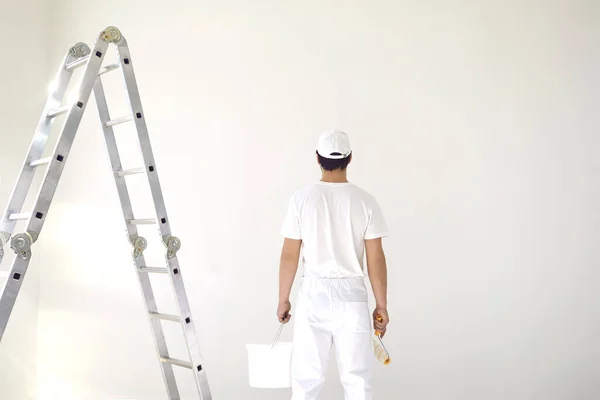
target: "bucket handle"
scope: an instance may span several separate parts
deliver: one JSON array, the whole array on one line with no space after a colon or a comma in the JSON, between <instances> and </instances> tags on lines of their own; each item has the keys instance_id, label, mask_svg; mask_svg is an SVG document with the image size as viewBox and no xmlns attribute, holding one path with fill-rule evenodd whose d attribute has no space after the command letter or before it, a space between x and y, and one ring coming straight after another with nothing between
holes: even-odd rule
<instances>
[{"instance_id":1,"label":"bucket handle","mask_svg":"<svg viewBox=\"0 0 600 400\"><path fill-rule=\"evenodd\" d=\"M279 328L275 338L272 344L271 349L272 350L277 342L278 342L283 330L284 324L282 323Z\"/></svg>"}]
</instances>

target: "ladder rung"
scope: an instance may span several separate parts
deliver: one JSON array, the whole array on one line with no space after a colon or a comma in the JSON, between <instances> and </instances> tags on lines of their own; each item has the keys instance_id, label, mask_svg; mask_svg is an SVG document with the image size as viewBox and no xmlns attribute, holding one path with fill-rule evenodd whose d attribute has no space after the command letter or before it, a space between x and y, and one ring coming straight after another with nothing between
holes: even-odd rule
<instances>
[{"instance_id":1,"label":"ladder rung","mask_svg":"<svg viewBox=\"0 0 600 400\"><path fill-rule=\"evenodd\" d=\"M87 62L90 58L90 54L86 56L81 58L71 63L67 64L66 68L67 70L71 70L79 67L87 63Z\"/></svg>"},{"instance_id":2,"label":"ladder rung","mask_svg":"<svg viewBox=\"0 0 600 400\"><path fill-rule=\"evenodd\" d=\"M36 167L49 164L51 162L52 158L53 157L47 157L49 158L38 159L40 160L33 161L28 165L31 167Z\"/></svg>"},{"instance_id":3,"label":"ladder rung","mask_svg":"<svg viewBox=\"0 0 600 400\"><path fill-rule=\"evenodd\" d=\"M152 267L140 267L139 270L140 272L151 273L167 274L169 273L169 269L168 268Z\"/></svg>"},{"instance_id":4,"label":"ladder rung","mask_svg":"<svg viewBox=\"0 0 600 400\"><path fill-rule=\"evenodd\" d=\"M179 366L184 368L193 369L193 365L189 362L175 359L167 357L160 357L160 361L164 363L167 363L172 365Z\"/></svg>"},{"instance_id":5,"label":"ladder rung","mask_svg":"<svg viewBox=\"0 0 600 400\"><path fill-rule=\"evenodd\" d=\"M181 322L181 318L180 317L175 315L165 314L160 313L150 312L151 317L154 318L169 321L177 322Z\"/></svg>"},{"instance_id":6,"label":"ladder rung","mask_svg":"<svg viewBox=\"0 0 600 400\"><path fill-rule=\"evenodd\" d=\"M133 169L116 171L116 175L121 177L129 175L142 174L146 173L145 172L145 168L137 168Z\"/></svg>"},{"instance_id":7,"label":"ladder rung","mask_svg":"<svg viewBox=\"0 0 600 400\"><path fill-rule=\"evenodd\" d=\"M146 225L157 224L156 219L132 219L127 221L130 225Z\"/></svg>"},{"instance_id":8,"label":"ladder rung","mask_svg":"<svg viewBox=\"0 0 600 400\"><path fill-rule=\"evenodd\" d=\"M120 63L118 62L114 62L116 63L109 64L99 70L98 76L100 76L106 73L116 69L120 67Z\"/></svg>"},{"instance_id":9,"label":"ladder rung","mask_svg":"<svg viewBox=\"0 0 600 400\"><path fill-rule=\"evenodd\" d=\"M54 118L68 112L70 108L69 106L66 106L55 110L51 110L48 114L47 117L50 118Z\"/></svg>"},{"instance_id":10,"label":"ladder rung","mask_svg":"<svg viewBox=\"0 0 600 400\"><path fill-rule=\"evenodd\" d=\"M117 118L117 119L106 122L106 126L109 127L127 122L132 120L132 116L124 116L126 117Z\"/></svg>"},{"instance_id":11,"label":"ladder rung","mask_svg":"<svg viewBox=\"0 0 600 400\"><path fill-rule=\"evenodd\" d=\"M31 217L31 213L15 213L9 215L8 219L11 220L15 221L16 220L26 220L30 218Z\"/></svg>"}]
</instances>

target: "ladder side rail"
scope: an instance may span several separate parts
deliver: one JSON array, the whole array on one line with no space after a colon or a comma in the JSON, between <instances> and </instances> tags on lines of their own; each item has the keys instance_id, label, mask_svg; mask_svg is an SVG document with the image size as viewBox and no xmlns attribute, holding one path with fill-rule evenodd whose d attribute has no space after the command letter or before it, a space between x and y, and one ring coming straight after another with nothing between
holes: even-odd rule
<instances>
[{"instance_id":1,"label":"ladder side rail","mask_svg":"<svg viewBox=\"0 0 600 400\"><path fill-rule=\"evenodd\" d=\"M167 345L160 320L151 317L151 313L157 314L158 310L149 275L139 270L147 265L142 254L146 244L145 239L139 236L137 226L127 221L135 219L125 177L118 173L123 170L113 127L107 123L111 119L102 82L99 76L94 86L94 93L112 170L121 206L129 240L134 249L133 258L138 276L141 289L159 360L163 357L169 358ZM172 365L167 363L159 362L169 399L179 399L179 393Z\"/></svg>"},{"instance_id":2,"label":"ladder side rail","mask_svg":"<svg viewBox=\"0 0 600 400\"><path fill-rule=\"evenodd\" d=\"M174 291L176 296L184 334L198 390L202 400L212 400L208 379L204 366L199 344L181 272L176 254L181 244L179 240L171 235L171 230L157 171L138 88L134 73L133 64L126 40L123 39L116 43L132 114L140 144L145 167L147 171L146 175L150 186L161 236L166 248L166 256Z\"/></svg>"},{"instance_id":3,"label":"ladder side rail","mask_svg":"<svg viewBox=\"0 0 600 400\"><path fill-rule=\"evenodd\" d=\"M27 232L32 238L32 242L36 241L41 231L60 179L84 112L91 95L92 90L103 61L109 43L99 38L91 52L91 56L85 67L81 83L75 99L64 122L59 140L56 145L42 185L37 195L32 215L27 228Z\"/></svg>"},{"instance_id":4,"label":"ladder side rail","mask_svg":"<svg viewBox=\"0 0 600 400\"><path fill-rule=\"evenodd\" d=\"M70 108L63 126L50 163L46 171L41 188L36 196L35 205L28 222L26 232L12 236L11 245L16 254L9 273L9 277L5 283L0 299L0 343L4 333L30 262L31 256L31 246L37 241L45 220L70 150L95 81L99 71L107 48L109 43L101 38L96 42L89 61L86 65L76 101Z\"/></svg>"},{"instance_id":5,"label":"ladder side rail","mask_svg":"<svg viewBox=\"0 0 600 400\"><path fill-rule=\"evenodd\" d=\"M19 175L13 189L7 206L0 222L0 252L5 243L9 241L14 231L17 221L9 219L10 215L20 213L31 187L35 175L36 165L30 165L41 159L55 118L48 118L50 112L60 107L73 74L66 66L79 58L85 57L90 51L88 46L83 43L77 43L66 54L56 74L55 79L50 87L47 99ZM3 257L0 253L0 263Z\"/></svg>"}]
</instances>

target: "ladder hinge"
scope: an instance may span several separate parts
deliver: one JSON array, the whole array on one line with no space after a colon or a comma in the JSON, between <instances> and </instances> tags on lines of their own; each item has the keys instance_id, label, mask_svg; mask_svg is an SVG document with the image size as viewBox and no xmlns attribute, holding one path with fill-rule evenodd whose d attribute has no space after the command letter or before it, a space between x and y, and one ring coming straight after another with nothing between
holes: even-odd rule
<instances>
[{"instance_id":1,"label":"ladder hinge","mask_svg":"<svg viewBox=\"0 0 600 400\"><path fill-rule=\"evenodd\" d=\"M31 247L34 241L30 233L26 232L27 233L21 233L14 236L11 241L11 247L16 253L18 258L25 260L29 260L31 257Z\"/></svg>"},{"instance_id":2,"label":"ladder hinge","mask_svg":"<svg viewBox=\"0 0 600 400\"><path fill-rule=\"evenodd\" d=\"M122 35L119 29L113 26L108 26L105 30L101 32L100 37L103 40L108 43L112 43L114 44L119 43L122 39Z\"/></svg>"},{"instance_id":3,"label":"ladder hinge","mask_svg":"<svg viewBox=\"0 0 600 400\"><path fill-rule=\"evenodd\" d=\"M147 240L140 236L135 237L137 238L130 237L130 243L132 243L133 247L133 258L134 260L143 255L143 251L146 249L147 245Z\"/></svg>"},{"instance_id":4,"label":"ladder hinge","mask_svg":"<svg viewBox=\"0 0 600 400\"><path fill-rule=\"evenodd\" d=\"M84 57L90 54L91 51L88 45L84 43L80 42L71 47L69 51L70 55L77 59Z\"/></svg>"},{"instance_id":5,"label":"ladder hinge","mask_svg":"<svg viewBox=\"0 0 600 400\"><path fill-rule=\"evenodd\" d=\"M180 239L174 236L172 236L168 235L168 236L163 237L163 244L165 244L166 248L166 255L167 259L171 259L176 257L177 253L180 249L181 247L181 243Z\"/></svg>"},{"instance_id":6,"label":"ladder hinge","mask_svg":"<svg viewBox=\"0 0 600 400\"><path fill-rule=\"evenodd\" d=\"M10 234L7 234L6 237L4 232L0 232L0 248L2 248L7 242L8 244L9 237L10 239Z\"/></svg>"}]
</instances>

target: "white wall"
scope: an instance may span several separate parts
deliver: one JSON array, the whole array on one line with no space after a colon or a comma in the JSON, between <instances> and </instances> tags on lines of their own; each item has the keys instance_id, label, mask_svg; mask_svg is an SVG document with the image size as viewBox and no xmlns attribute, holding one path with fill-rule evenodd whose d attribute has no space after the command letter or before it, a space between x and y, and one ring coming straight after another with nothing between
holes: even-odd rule
<instances>
[{"instance_id":1,"label":"white wall","mask_svg":"<svg viewBox=\"0 0 600 400\"><path fill-rule=\"evenodd\" d=\"M307 1L298 6L283 2L201 1L144 1L87 3L65 0L54 9L52 60L55 64L73 42L91 39L109 23L120 27L129 40L174 233L184 240L180 257L215 399L285 399L288 391L259 391L246 388L245 343L269 342L275 330L276 274L280 239L277 234L288 196L299 186L318 177L313 157L316 137L323 128L336 127L348 131L356 148L351 178L380 198L393 233L386 243L390 267L390 305L393 321L387 341L395 363L378 369L375 382L377 397L434 400L508 399L549 400L596 399L599 395L600 354L596 349L600 313L596 300L600 279L597 246L600 224L597 150L600 146L594 105L599 104L599 5L594 1L412 2ZM132 398L150 400L165 398L147 326L97 120L91 103L38 246L48 268L42 270L38 352L38 399L86 399ZM322 396L326 399L341 398L339 383L331 378ZM170 291L161 286L158 293L166 299Z\"/></svg>"},{"instance_id":2,"label":"white wall","mask_svg":"<svg viewBox=\"0 0 600 400\"><path fill-rule=\"evenodd\" d=\"M18 2L2 2L2 10L0 14L0 31L4 39L2 45L4 54L0 63L0 86L2 94L0 98L0 211L3 213L25 156L45 100L48 76L47 53L48 13L46 1L40 0L25 0ZM0 345L0 399L34 399L36 382L37 310L39 295L39 270L40 266L38 254L34 249L32 265L27 274L8 327ZM0 291L3 286L14 255L7 245L4 260L0 269Z\"/></svg>"}]
</instances>

